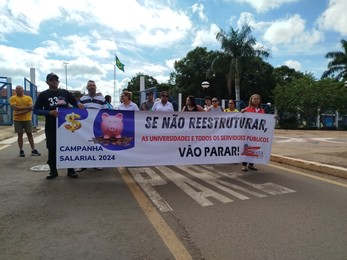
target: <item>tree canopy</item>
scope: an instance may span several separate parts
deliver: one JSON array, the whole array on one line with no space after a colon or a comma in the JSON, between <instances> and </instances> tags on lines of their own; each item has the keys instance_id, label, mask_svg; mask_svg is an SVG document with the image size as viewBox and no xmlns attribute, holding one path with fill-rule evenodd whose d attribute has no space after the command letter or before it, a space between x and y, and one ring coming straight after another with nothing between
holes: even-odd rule
<instances>
[{"instance_id":1,"label":"tree canopy","mask_svg":"<svg viewBox=\"0 0 347 260\"><path fill-rule=\"evenodd\" d=\"M226 78L229 95L232 95L232 87L235 86L235 97L238 101L240 98L240 79L246 67L249 65L250 61L256 57L262 57L267 58L271 54L261 46L256 46L257 41L255 37L251 35L252 31L252 27L248 24L244 24L241 29L235 30L232 26L228 33L221 30L216 34L216 39L220 42L222 51L218 52L217 56L214 60L211 67L213 71L222 73Z\"/></svg>"},{"instance_id":2,"label":"tree canopy","mask_svg":"<svg viewBox=\"0 0 347 260\"><path fill-rule=\"evenodd\" d=\"M328 52L325 56L325 58L330 59L331 59L329 63L328 64L328 69L323 73L322 78L332 77L336 79L336 80L340 80L342 79L347 80L347 41L343 39L341 41L341 46L342 44L343 51L334 51Z\"/></svg>"}]
</instances>

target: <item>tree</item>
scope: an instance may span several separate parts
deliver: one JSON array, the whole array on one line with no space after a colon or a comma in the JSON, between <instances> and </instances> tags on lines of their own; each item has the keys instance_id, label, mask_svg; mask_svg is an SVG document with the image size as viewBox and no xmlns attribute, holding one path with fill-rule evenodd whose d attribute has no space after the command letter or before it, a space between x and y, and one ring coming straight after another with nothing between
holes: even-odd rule
<instances>
[{"instance_id":1,"label":"tree","mask_svg":"<svg viewBox=\"0 0 347 260\"><path fill-rule=\"evenodd\" d=\"M213 62L211 67L212 71L217 72L223 73L226 78L229 95L233 94L232 93L232 87L234 82L235 90L235 98L240 101L240 80L242 73L244 69L247 65L250 59L252 59L255 57L264 57L266 58L270 56L270 53L263 48L262 46L256 47L256 39L251 34L253 28L245 23L240 30L235 30L231 27L230 31L231 32L227 33L222 30L219 31L216 36L216 39L220 42L222 51L218 53L218 55Z\"/></svg>"},{"instance_id":2,"label":"tree","mask_svg":"<svg viewBox=\"0 0 347 260\"><path fill-rule=\"evenodd\" d=\"M345 101L347 100L347 91L341 83L333 79L325 79L317 81L312 75L307 74L302 77L295 79L289 84L282 85L278 84L275 89L274 92L275 105L280 118L279 121L281 127L286 128L295 128L301 125L307 128L315 126L317 115L321 114L321 122L324 127L324 114L334 114L336 110L342 113L347 113L347 105Z\"/></svg>"},{"instance_id":3,"label":"tree","mask_svg":"<svg viewBox=\"0 0 347 260\"><path fill-rule=\"evenodd\" d=\"M314 117L318 115L318 109L321 102L324 97L319 92L315 79L310 75L306 75L302 78L293 80L293 82L288 85L277 85L274 91L275 97L275 104L280 118L279 122L281 127L288 128L297 128L300 124L306 127L310 126Z\"/></svg>"},{"instance_id":4,"label":"tree","mask_svg":"<svg viewBox=\"0 0 347 260\"><path fill-rule=\"evenodd\" d=\"M255 93L260 94L264 103L269 103L267 102L274 103L273 96L273 91L276 85L274 74L274 69L272 65L264 61L258 57L253 58L255 59L250 60L241 77L240 82L242 86L243 90L240 94L242 100L248 100L251 95Z\"/></svg>"},{"instance_id":5,"label":"tree","mask_svg":"<svg viewBox=\"0 0 347 260\"><path fill-rule=\"evenodd\" d=\"M140 72L139 71L128 83L127 90L131 91L133 95L132 96L132 101L135 103L139 103L140 82L140 77L143 76L145 77L145 89L152 88L150 87L155 87L158 85L158 81L154 78L151 76L146 75Z\"/></svg>"},{"instance_id":6,"label":"tree","mask_svg":"<svg viewBox=\"0 0 347 260\"><path fill-rule=\"evenodd\" d=\"M343 51L336 51L328 52L325 56L325 58L330 59L332 60L328 63L328 70L324 71L322 75L322 79L325 78L330 77L330 76L336 79L336 80L347 79L347 41L343 39L341 41L342 48L343 46Z\"/></svg>"},{"instance_id":7,"label":"tree","mask_svg":"<svg viewBox=\"0 0 347 260\"><path fill-rule=\"evenodd\" d=\"M170 82L175 83L177 90L182 93L184 97L188 95L200 96L205 94L201 86L201 83L206 80L206 72L210 67L210 65L215 57L216 57L216 53L212 51L208 52L206 48L200 47L196 47L195 49L187 53L186 57L185 57L180 60L175 62L174 66L175 72L170 75Z\"/></svg>"},{"instance_id":8,"label":"tree","mask_svg":"<svg viewBox=\"0 0 347 260\"><path fill-rule=\"evenodd\" d=\"M286 85L291 84L294 80L302 78L306 75L305 74L301 72L299 72L292 68L290 68L287 66L283 65L283 66L275 68L273 72L274 80L275 78L276 83L282 85Z\"/></svg>"}]
</instances>

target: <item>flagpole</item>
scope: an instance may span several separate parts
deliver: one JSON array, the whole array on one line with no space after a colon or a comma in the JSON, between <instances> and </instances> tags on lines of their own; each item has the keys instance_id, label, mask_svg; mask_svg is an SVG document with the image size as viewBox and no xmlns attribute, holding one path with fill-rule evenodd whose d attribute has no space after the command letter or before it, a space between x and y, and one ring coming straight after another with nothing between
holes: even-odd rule
<instances>
[{"instance_id":1,"label":"flagpole","mask_svg":"<svg viewBox=\"0 0 347 260\"><path fill-rule=\"evenodd\" d=\"M114 69L114 87L113 96L114 108L116 105L116 54L115 54Z\"/></svg>"}]
</instances>

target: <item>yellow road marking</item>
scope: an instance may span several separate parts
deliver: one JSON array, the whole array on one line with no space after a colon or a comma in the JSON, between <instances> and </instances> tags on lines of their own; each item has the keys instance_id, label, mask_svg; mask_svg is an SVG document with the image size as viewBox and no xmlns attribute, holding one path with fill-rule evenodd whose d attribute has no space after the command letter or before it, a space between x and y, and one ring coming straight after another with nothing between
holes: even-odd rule
<instances>
[{"instance_id":1,"label":"yellow road marking","mask_svg":"<svg viewBox=\"0 0 347 260\"><path fill-rule=\"evenodd\" d=\"M300 175L314 179L329 183L339 186L341 186L345 188L347 188L347 184L324 178L320 177L305 173L294 170L279 166L271 164L270 165L270 166L287 171Z\"/></svg>"},{"instance_id":2,"label":"yellow road marking","mask_svg":"<svg viewBox=\"0 0 347 260\"><path fill-rule=\"evenodd\" d=\"M159 235L170 251L175 258L184 260L193 259L189 253L166 222L160 215L146 196L130 175L128 171L123 167L119 167L118 169L124 181L130 189L141 208L142 208L148 219L154 227Z\"/></svg>"}]
</instances>

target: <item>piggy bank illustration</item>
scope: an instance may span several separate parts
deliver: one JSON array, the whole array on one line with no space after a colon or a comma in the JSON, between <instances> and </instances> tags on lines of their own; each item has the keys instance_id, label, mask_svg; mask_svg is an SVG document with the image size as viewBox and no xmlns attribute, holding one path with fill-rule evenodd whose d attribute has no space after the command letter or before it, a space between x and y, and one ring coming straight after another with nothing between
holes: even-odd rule
<instances>
[{"instance_id":1,"label":"piggy bank illustration","mask_svg":"<svg viewBox=\"0 0 347 260\"><path fill-rule=\"evenodd\" d=\"M123 131L124 126L123 123L123 114L119 113L115 115L110 115L107 113L103 113L102 115L101 128L102 131L104 136L104 139L110 139L111 137L120 138Z\"/></svg>"}]
</instances>

